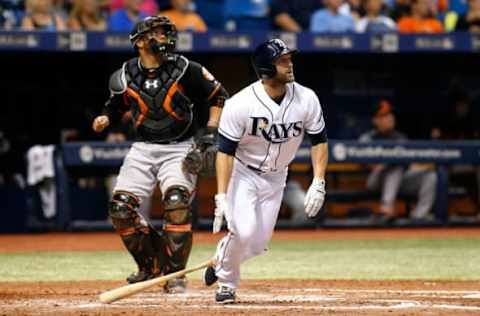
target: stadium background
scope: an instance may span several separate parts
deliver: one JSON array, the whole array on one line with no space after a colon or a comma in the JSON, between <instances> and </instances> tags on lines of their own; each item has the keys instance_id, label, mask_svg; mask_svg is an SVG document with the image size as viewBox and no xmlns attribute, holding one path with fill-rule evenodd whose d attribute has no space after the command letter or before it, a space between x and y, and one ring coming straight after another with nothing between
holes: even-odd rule
<instances>
[{"instance_id":1,"label":"stadium background","mask_svg":"<svg viewBox=\"0 0 480 316\"><path fill-rule=\"evenodd\" d=\"M475 1L430 1L430 15L444 26L445 32L408 34L390 29L379 33L342 32L338 33L284 32L272 23L273 13L267 8L288 0L195 0L196 7L210 30L203 33L180 32L179 48L181 53L207 67L232 94L256 79L249 58L254 47L262 41L277 36L302 52L295 58L295 75L299 82L315 90L322 104L332 146L336 146L327 175L326 215L313 221L298 220L294 210L285 203L268 254L247 262L242 268L243 278L238 305L227 307L214 306L212 292L200 283L200 272L189 275L189 290L184 296L167 296L156 288L109 306L101 305L96 298L102 292L124 284L124 278L136 268L107 219L108 181L117 171L128 143L105 143L108 133L94 134L90 125L108 97L108 76L134 54L127 37L128 29L117 32L105 27L105 32L90 32L84 29L68 32L22 31L21 20L25 13L22 0L0 0L0 58L2 78L0 130L0 315L117 315L125 313L140 315L225 315L236 314L273 315L406 315L475 315L480 311L480 270L478 198L480 147L478 140L480 42L475 19L464 33L452 21L470 11L477 12ZM396 205L400 218L387 226L370 220L379 210L378 195L371 195L364 189L371 161L382 162L381 154L369 159L343 159L360 134L370 129L373 105L384 98L394 106L398 129L410 137L404 148L434 152L453 149L460 151L456 159L431 158L441 179L437 191L439 197L432 219L417 222L408 218L408 211L415 202L414 198L401 196ZM37 185L28 185L28 152L34 145L55 145L57 205L53 218L45 216ZM214 253L219 236L210 234L215 181L201 178L195 208L194 246L189 266L204 261ZM470 111L463 126L469 133L468 137L432 140L432 129L450 121L455 100L469 101ZM307 156L304 150L291 169L291 177L305 191L312 179ZM157 190L153 196L149 214L155 227L161 227L161 196ZM386 15L407 11L395 10L416 1L384 1ZM58 10L90 1L54 0ZM359 13L360 0L344 1L353 14ZM322 7L321 1L296 0ZM131 133L125 126L115 126L114 130ZM161 8L169 2L161 0L156 2ZM385 149L396 144L383 144Z\"/></svg>"}]
</instances>

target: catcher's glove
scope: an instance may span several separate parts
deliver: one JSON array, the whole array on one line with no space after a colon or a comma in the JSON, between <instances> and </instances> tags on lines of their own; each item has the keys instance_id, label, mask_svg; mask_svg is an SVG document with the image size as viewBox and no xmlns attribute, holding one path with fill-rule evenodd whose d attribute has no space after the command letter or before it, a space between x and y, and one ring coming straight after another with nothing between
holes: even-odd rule
<instances>
[{"instance_id":1,"label":"catcher's glove","mask_svg":"<svg viewBox=\"0 0 480 316\"><path fill-rule=\"evenodd\" d=\"M194 146L191 151L187 153L186 157L184 158L182 166L184 171L192 174L206 176L215 176L215 165L217 149L217 133L216 129L208 129L205 133L197 139Z\"/></svg>"}]
</instances>

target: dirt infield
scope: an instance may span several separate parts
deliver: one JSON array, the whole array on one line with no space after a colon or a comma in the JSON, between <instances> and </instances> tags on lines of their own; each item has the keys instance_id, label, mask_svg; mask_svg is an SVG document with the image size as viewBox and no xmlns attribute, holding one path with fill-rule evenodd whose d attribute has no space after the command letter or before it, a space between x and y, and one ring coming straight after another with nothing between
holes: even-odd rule
<instances>
[{"instance_id":1,"label":"dirt infield","mask_svg":"<svg viewBox=\"0 0 480 316\"><path fill-rule=\"evenodd\" d=\"M198 281L192 282L187 293L178 295L168 295L163 293L160 287L105 306L97 300L98 295L103 291L119 286L122 282L24 283L5 283L0 285L0 315L61 315L76 316L99 315L105 316L116 315L234 315L403 315L426 315L447 316L480 315L480 283L476 282L461 283L407 282L368 282L278 280L272 281L243 282L238 294L238 303L233 305L216 305L213 300L213 289L204 288Z\"/></svg>"},{"instance_id":2,"label":"dirt infield","mask_svg":"<svg viewBox=\"0 0 480 316\"><path fill-rule=\"evenodd\" d=\"M100 304L97 296L104 291L123 285L122 281L68 282L44 282L24 283L8 282L0 283L0 316L41 315L79 316L96 315L108 316L167 315L348 315L424 315L447 316L480 315L480 282L388 281L346 281L290 280L244 281L238 292L238 304L224 306L215 304L213 298L214 289L207 288L194 279L189 285L188 293L178 295L166 295L159 287L109 305ZM114 233L99 233L18 235L0 235L0 252L44 251L61 250L109 250L124 249L118 238ZM301 231L276 231L274 239L354 239L476 237L480 236L480 229L457 229L333 230ZM195 234L195 243L212 243L221 238L204 232Z\"/></svg>"}]
</instances>

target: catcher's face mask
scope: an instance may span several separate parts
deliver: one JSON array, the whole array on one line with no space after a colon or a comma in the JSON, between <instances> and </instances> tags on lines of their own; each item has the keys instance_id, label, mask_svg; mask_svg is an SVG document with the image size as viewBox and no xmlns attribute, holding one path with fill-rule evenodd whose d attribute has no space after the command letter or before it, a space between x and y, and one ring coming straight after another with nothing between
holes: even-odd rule
<instances>
[{"instance_id":1,"label":"catcher's face mask","mask_svg":"<svg viewBox=\"0 0 480 316\"><path fill-rule=\"evenodd\" d=\"M134 46L141 39L145 40L148 44L151 50L156 54L167 54L173 52L175 48L177 39L177 31L175 26L167 17L161 16L157 16L153 17L149 17L136 24L130 35L130 40Z\"/></svg>"}]
</instances>

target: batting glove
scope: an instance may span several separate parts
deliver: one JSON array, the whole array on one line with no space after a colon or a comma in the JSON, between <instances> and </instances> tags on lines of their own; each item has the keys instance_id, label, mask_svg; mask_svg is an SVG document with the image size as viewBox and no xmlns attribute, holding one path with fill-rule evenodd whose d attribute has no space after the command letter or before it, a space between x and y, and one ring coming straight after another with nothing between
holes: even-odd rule
<instances>
[{"instance_id":1,"label":"batting glove","mask_svg":"<svg viewBox=\"0 0 480 316\"><path fill-rule=\"evenodd\" d=\"M221 231L224 216L228 213L228 206L226 198L226 194L222 193L220 194L216 194L215 197L215 206L214 216L215 214L213 225L213 233L215 234Z\"/></svg>"},{"instance_id":2,"label":"batting glove","mask_svg":"<svg viewBox=\"0 0 480 316\"><path fill-rule=\"evenodd\" d=\"M323 205L326 193L325 188L325 180L317 178L314 178L311 185L308 190L305 199L304 203L306 215L311 218L316 216L320 210Z\"/></svg>"}]
</instances>

